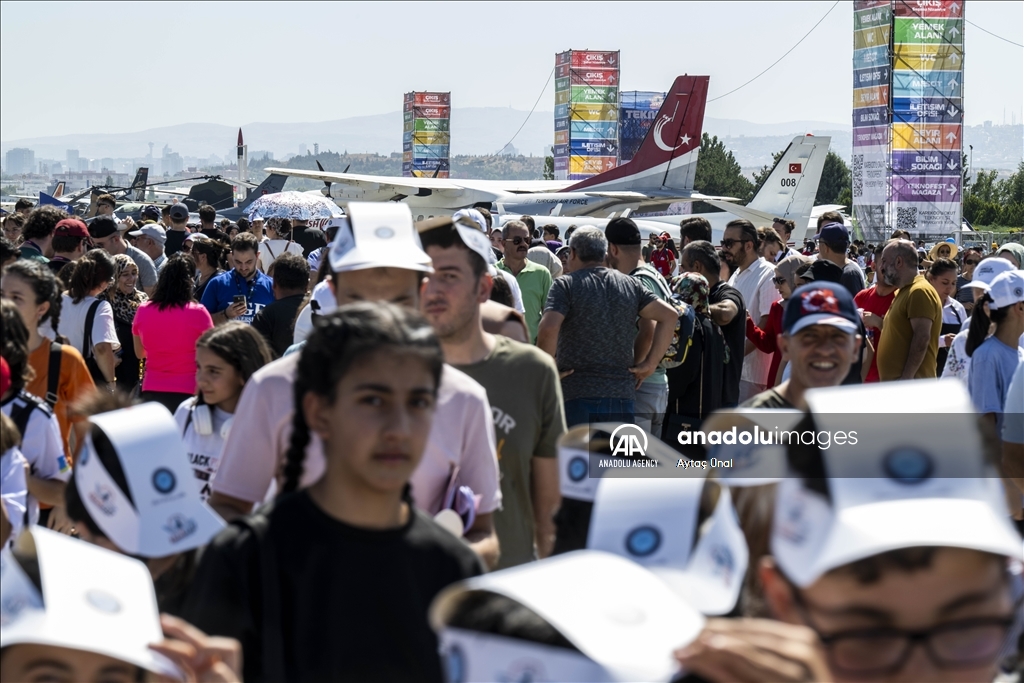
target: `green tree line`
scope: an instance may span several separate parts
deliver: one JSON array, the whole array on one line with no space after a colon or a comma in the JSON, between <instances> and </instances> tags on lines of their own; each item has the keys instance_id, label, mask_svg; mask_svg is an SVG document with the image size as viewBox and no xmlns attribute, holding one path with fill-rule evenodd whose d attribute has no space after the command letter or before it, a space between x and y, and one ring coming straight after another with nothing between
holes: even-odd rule
<instances>
[{"instance_id":1,"label":"green tree line","mask_svg":"<svg viewBox=\"0 0 1024 683\"><path fill-rule=\"evenodd\" d=\"M964 182L963 205L963 217L973 225L984 226L1024 227L1024 162L1021 162L1014 173L1007 179L997 180L998 171L979 171L971 183Z\"/></svg>"}]
</instances>

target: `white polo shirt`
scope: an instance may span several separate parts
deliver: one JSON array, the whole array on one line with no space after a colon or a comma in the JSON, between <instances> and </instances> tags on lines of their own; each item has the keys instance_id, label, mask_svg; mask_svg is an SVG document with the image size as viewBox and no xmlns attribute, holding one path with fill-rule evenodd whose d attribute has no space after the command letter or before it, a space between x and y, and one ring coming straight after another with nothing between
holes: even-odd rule
<instances>
[{"instance_id":1,"label":"white polo shirt","mask_svg":"<svg viewBox=\"0 0 1024 683\"><path fill-rule=\"evenodd\" d=\"M743 297L746 309L755 322L759 322L761 317L768 315L772 304L780 298L777 290L772 282L775 272L773 265L768 263L763 257L759 257L746 268L735 270L728 283L738 289ZM741 380L760 385L766 385L770 368L771 355L756 349L744 358Z\"/></svg>"}]
</instances>

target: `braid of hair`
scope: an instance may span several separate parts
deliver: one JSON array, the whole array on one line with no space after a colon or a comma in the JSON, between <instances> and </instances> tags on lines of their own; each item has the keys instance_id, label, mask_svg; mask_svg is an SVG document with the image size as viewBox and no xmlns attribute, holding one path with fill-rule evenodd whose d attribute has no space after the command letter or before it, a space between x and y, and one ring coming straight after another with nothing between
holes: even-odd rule
<instances>
[{"instance_id":1,"label":"braid of hair","mask_svg":"<svg viewBox=\"0 0 1024 683\"><path fill-rule=\"evenodd\" d=\"M283 473L284 479L281 491L282 495L291 493L297 490L304 471L304 461L306 454L306 450L311 440L309 429L301 405L298 405L293 414L293 428L285 460L285 464ZM296 386L296 396L298 399L300 386L297 381Z\"/></svg>"},{"instance_id":2,"label":"braid of hair","mask_svg":"<svg viewBox=\"0 0 1024 683\"><path fill-rule=\"evenodd\" d=\"M294 400L293 429L286 454L281 493L285 494L297 491L303 472L303 465L311 435L303 410L304 398L311 393L323 397L331 404L335 402L337 385L348 371L360 358L387 348L398 353L408 353L422 358L432 374L436 393L443 365L443 357L439 343L430 325L417 313L389 304L379 302L352 304L326 316L317 316L313 331L301 352L294 384Z\"/></svg>"},{"instance_id":3,"label":"braid of hair","mask_svg":"<svg viewBox=\"0 0 1024 683\"><path fill-rule=\"evenodd\" d=\"M52 291L49 299L50 305L46 314L44 315L43 320L49 319L54 335L54 340L59 340L60 336L58 329L62 306L63 297L60 286L54 277L52 284Z\"/></svg>"}]
</instances>

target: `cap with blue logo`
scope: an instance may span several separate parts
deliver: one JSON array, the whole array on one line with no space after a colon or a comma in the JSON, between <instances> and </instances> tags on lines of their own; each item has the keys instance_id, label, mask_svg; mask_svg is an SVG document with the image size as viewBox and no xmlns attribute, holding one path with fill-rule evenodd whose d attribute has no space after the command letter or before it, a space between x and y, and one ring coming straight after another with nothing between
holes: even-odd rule
<instances>
[{"instance_id":1,"label":"cap with blue logo","mask_svg":"<svg viewBox=\"0 0 1024 683\"><path fill-rule=\"evenodd\" d=\"M103 655L157 674L159 680L185 680L183 675L171 661L152 650L149 646L162 640L157 601L149 569L140 561L38 526L33 526L20 535L13 548L6 548L0 555L0 616L3 631L3 649L19 643L62 648ZM22 563L37 565L38 574L28 572Z\"/></svg>"},{"instance_id":2,"label":"cap with blue logo","mask_svg":"<svg viewBox=\"0 0 1024 683\"><path fill-rule=\"evenodd\" d=\"M809 390L806 399L817 433L857 435L857 442L834 443L819 450L824 470L827 495L801 476L788 477L778 484L771 536L771 551L781 569L797 586L806 587L831 570L873 556L899 549L930 546L963 548L1020 559L1024 543L1011 523L999 474L984 461L984 444L967 390L959 380L893 382ZM933 428L915 427L907 413L917 409Z\"/></svg>"},{"instance_id":3,"label":"cap with blue logo","mask_svg":"<svg viewBox=\"0 0 1024 683\"><path fill-rule=\"evenodd\" d=\"M85 440L74 469L74 484L85 507L97 525L114 545L126 553L146 557L164 557L206 545L224 526L223 520L202 500L200 485L193 472L176 423L165 407L153 402L90 417L93 428L102 432L116 453L124 473L129 492L122 491L101 461L91 434Z\"/></svg>"},{"instance_id":4,"label":"cap with blue logo","mask_svg":"<svg viewBox=\"0 0 1024 683\"><path fill-rule=\"evenodd\" d=\"M331 270L336 273L386 267L432 273L431 261L428 255L424 252L408 205L392 202L371 203L367 202L353 202L347 206L347 218L342 220L328 253Z\"/></svg>"},{"instance_id":5,"label":"cap with blue logo","mask_svg":"<svg viewBox=\"0 0 1024 683\"><path fill-rule=\"evenodd\" d=\"M621 555L650 569L689 604L704 614L717 615L729 613L736 605L750 559L745 539L736 519L728 487L703 478L650 477L637 479L603 478L597 490L587 543L587 548ZM701 500L707 486L716 489L718 497L711 515L706 519L700 519Z\"/></svg>"},{"instance_id":6,"label":"cap with blue logo","mask_svg":"<svg viewBox=\"0 0 1024 683\"><path fill-rule=\"evenodd\" d=\"M990 310L997 310L1011 306L1024 300L1024 271L1018 270L1012 270L1000 274L990 283L988 294L991 300L989 306Z\"/></svg>"}]
</instances>

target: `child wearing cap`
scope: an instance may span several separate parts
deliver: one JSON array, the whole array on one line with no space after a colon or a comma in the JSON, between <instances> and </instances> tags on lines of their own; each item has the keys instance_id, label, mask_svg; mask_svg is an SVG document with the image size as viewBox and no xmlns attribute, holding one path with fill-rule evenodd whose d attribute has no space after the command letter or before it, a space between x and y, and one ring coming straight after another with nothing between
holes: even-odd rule
<instances>
[{"instance_id":1,"label":"child wearing cap","mask_svg":"<svg viewBox=\"0 0 1024 683\"><path fill-rule=\"evenodd\" d=\"M978 412L994 423L998 434L1002 431L1003 411L1010 382L1019 364L1024 361L1024 350L1018 345L1024 330L1024 271L1013 270L999 274L979 300L980 305L975 307L964 349L972 361L968 377L968 385L972 400ZM990 323L995 325L995 332L988 337Z\"/></svg>"},{"instance_id":2,"label":"child wearing cap","mask_svg":"<svg viewBox=\"0 0 1024 683\"><path fill-rule=\"evenodd\" d=\"M175 422L163 407L153 402L92 415L75 467L65 493L67 511L80 538L84 541L143 560L157 586L160 611L179 613L197 563L198 550L223 528L224 523L203 501Z\"/></svg>"},{"instance_id":3,"label":"child wearing cap","mask_svg":"<svg viewBox=\"0 0 1024 683\"><path fill-rule=\"evenodd\" d=\"M430 601L448 584L479 574L483 569L472 549L412 505L408 483L423 456L434 413L443 364L441 348L429 325L415 312L384 302L348 305L321 319L300 356L293 393L298 410L284 469L283 493L270 505L250 517L238 519L206 549L185 608L185 617L210 633L235 637L243 643L246 680L441 680L436 639L426 620ZM299 492L308 442L314 433L322 440L327 469L317 482Z\"/></svg>"},{"instance_id":4,"label":"child wearing cap","mask_svg":"<svg viewBox=\"0 0 1024 683\"><path fill-rule=\"evenodd\" d=\"M127 683L141 681L240 681L240 645L227 638L211 638L186 622L170 616L159 617L152 583L144 566L137 561L37 527L11 550L0 554L0 618L3 624L3 648L0 652L0 681L102 681L106 683Z\"/></svg>"},{"instance_id":5,"label":"child wearing cap","mask_svg":"<svg viewBox=\"0 0 1024 683\"><path fill-rule=\"evenodd\" d=\"M459 482L480 497L473 526L465 535L473 547L491 565L496 565L499 553L492 515L502 505L492 413L485 389L459 370L445 364L440 383L434 424L421 464L412 475L412 496L417 507L432 515L442 511L453 467L459 467ZM340 228L327 260L332 272L327 284L332 299L340 306L357 302L390 302L413 309L418 307L423 276L432 270L429 256L423 250L408 207L394 203L352 203L348 206L350 223ZM292 394L300 355L294 352L258 370L246 385L236 409L236 422L246 425L244 430L232 429L226 440L219 467L212 484L211 504L228 520L251 512L254 505L265 499L273 481L280 483L281 463L290 445L296 417L290 401L283 405L280 397ZM325 462L320 440L314 433L307 443L308 451L300 487L314 483L324 470Z\"/></svg>"},{"instance_id":6,"label":"child wearing cap","mask_svg":"<svg viewBox=\"0 0 1024 683\"><path fill-rule=\"evenodd\" d=\"M817 429L862 429L860 443L843 448L790 445L786 459L792 475L778 483L771 532L771 556L761 560L760 577L771 613L780 624L756 620L711 623L695 645L681 653L681 663L692 672L714 681L803 680L825 661L828 668L809 680L861 681L865 680L987 682L995 679L1003 656L1016 651L1019 634L1021 537L1009 521L999 478L970 411L969 398L954 382L930 406L944 414L936 416L895 415L881 422L876 414L842 412L849 404L877 406L880 411L898 411L900 406L919 405L937 394L934 384L905 382L821 390L809 396L810 414L802 424Z\"/></svg>"},{"instance_id":7,"label":"child wearing cap","mask_svg":"<svg viewBox=\"0 0 1024 683\"><path fill-rule=\"evenodd\" d=\"M967 318L950 344L946 362L941 374L942 377L955 377L967 384L972 358L966 353L966 342L970 326L971 318ZM964 288L970 291L975 305L988 290L991 283L998 275L1014 270L1011 263L990 255L983 259L974 270L971 281L965 284ZM1024 336L1018 344L1024 349Z\"/></svg>"}]
</instances>

